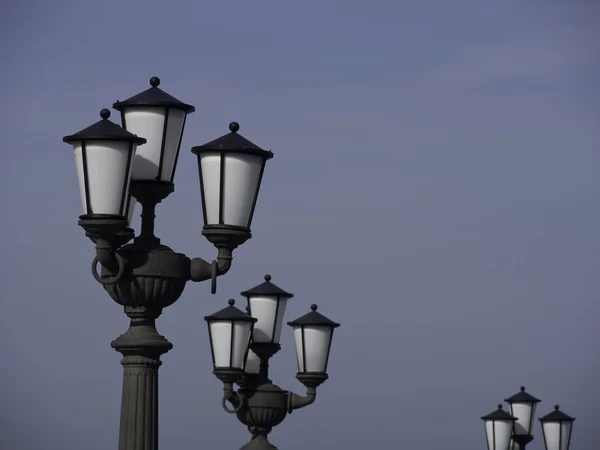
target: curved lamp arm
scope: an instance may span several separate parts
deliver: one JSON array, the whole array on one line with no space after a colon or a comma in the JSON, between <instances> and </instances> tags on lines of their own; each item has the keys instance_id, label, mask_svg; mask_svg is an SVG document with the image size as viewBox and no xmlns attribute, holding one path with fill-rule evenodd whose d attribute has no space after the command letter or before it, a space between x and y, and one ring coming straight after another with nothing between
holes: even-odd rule
<instances>
[{"instance_id":1,"label":"curved lamp arm","mask_svg":"<svg viewBox=\"0 0 600 450\"><path fill-rule=\"evenodd\" d=\"M115 251L112 244L107 239L98 238L96 241L96 256L93 261L92 266L92 274L97 281L103 285L111 285L119 282L125 271L126 264L124 259L117 253ZM98 261L103 267L112 272L118 272L114 277L103 277L98 273L97 266Z\"/></svg>"},{"instance_id":2,"label":"curved lamp arm","mask_svg":"<svg viewBox=\"0 0 600 450\"><path fill-rule=\"evenodd\" d=\"M239 393L233 390L233 383L224 383L222 405L223 409L228 413L233 414L237 413L243 406L245 401L245 397ZM227 401L233 405L234 409L229 409L226 404Z\"/></svg>"},{"instance_id":3,"label":"curved lamp arm","mask_svg":"<svg viewBox=\"0 0 600 450\"><path fill-rule=\"evenodd\" d=\"M221 246L218 250L217 258L210 263L201 258L193 258L190 262L190 279L195 282L199 282L211 279L211 293L216 294L216 281L217 277L226 274L231 267L232 261L232 250Z\"/></svg>"},{"instance_id":4,"label":"curved lamp arm","mask_svg":"<svg viewBox=\"0 0 600 450\"><path fill-rule=\"evenodd\" d=\"M291 414L293 410L299 409L309 405L315 402L316 398L316 387L308 387L306 396L302 396L295 394L291 392L288 395L288 413Z\"/></svg>"}]
</instances>

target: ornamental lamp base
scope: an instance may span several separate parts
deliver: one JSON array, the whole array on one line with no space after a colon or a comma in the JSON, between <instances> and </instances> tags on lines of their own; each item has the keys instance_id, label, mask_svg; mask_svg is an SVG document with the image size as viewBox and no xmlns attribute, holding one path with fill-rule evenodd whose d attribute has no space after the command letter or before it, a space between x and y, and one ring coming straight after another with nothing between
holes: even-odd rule
<instances>
[{"instance_id":1,"label":"ornamental lamp base","mask_svg":"<svg viewBox=\"0 0 600 450\"><path fill-rule=\"evenodd\" d=\"M218 248L226 248L232 251L239 246L246 242L246 241L252 237L250 228L224 225L205 225L203 228L202 233L208 241Z\"/></svg>"},{"instance_id":2,"label":"ornamental lamp base","mask_svg":"<svg viewBox=\"0 0 600 450\"><path fill-rule=\"evenodd\" d=\"M95 243L99 239L105 239L112 245L117 245L117 241L121 242L126 236L130 236L125 243L129 241L133 236L133 230L127 228L128 223L126 218L120 215L108 214L86 214L79 217L78 225L82 227L85 231L87 236ZM126 230L131 230L130 232Z\"/></svg>"},{"instance_id":3,"label":"ornamental lamp base","mask_svg":"<svg viewBox=\"0 0 600 450\"><path fill-rule=\"evenodd\" d=\"M296 375L296 377L299 381L308 388L315 388L319 386L323 383L328 379L328 375L326 373L318 372L301 372Z\"/></svg>"}]
</instances>

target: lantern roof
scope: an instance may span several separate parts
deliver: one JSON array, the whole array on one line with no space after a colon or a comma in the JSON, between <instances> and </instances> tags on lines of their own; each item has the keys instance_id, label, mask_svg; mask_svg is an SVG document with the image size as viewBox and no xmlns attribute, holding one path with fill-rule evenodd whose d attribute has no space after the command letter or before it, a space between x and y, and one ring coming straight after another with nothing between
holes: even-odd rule
<instances>
[{"instance_id":1,"label":"lantern roof","mask_svg":"<svg viewBox=\"0 0 600 450\"><path fill-rule=\"evenodd\" d=\"M566 414L559 409L559 405L555 405L553 411L545 416L540 418L540 422L571 422L576 419Z\"/></svg>"},{"instance_id":2,"label":"lantern roof","mask_svg":"<svg viewBox=\"0 0 600 450\"><path fill-rule=\"evenodd\" d=\"M124 101L118 101L113 104L113 108L120 111L124 108L132 106L150 106L165 107L183 110L189 114L195 112L195 107L184 103L159 88L160 80L158 77L151 77L150 82L151 88L148 89Z\"/></svg>"},{"instance_id":3,"label":"lantern roof","mask_svg":"<svg viewBox=\"0 0 600 450\"><path fill-rule=\"evenodd\" d=\"M208 322L224 320L241 321L252 322L256 322L257 320L234 306L235 302L234 298L228 301L229 306L209 316L206 316L205 319Z\"/></svg>"},{"instance_id":4,"label":"lantern roof","mask_svg":"<svg viewBox=\"0 0 600 450\"><path fill-rule=\"evenodd\" d=\"M146 139L131 133L120 126L109 120L110 112L108 109L102 109L100 113L101 120L90 126L72 135L66 136L63 138L63 142L71 144L82 141L101 141L115 141L132 142L139 145L146 143Z\"/></svg>"},{"instance_id":5,"label":"lantern roof","mask_svg":"<svg viewBox=\"0 0 600 450\"><path fill-rule=\"evenodd\" d=\"M333 321L321 314L317 312L318 306L314 303L311 307L311 311L303 316L295 320L287 323L291 326L327 326L332 328L336 328L340 326L340 324Z\"/></svg>"},{"instance_id":6,"label":"lantern roof","mask_svg":"<svg viewBox=\"0 0 600 450\"><path fill-rule=\"evenodd\" d=\"M507 421L516 421L517 419L507 412L502 409L503 408L502 404L498 404L498 409L485 416L481 417L482 420L487 421L500 421L498 420Z\"/></svg>"},{"instance_id":7,"label":"lantern roof","mask_svg":"<svg viewBox=\"0 0 600 450\"><path fill-rule=\"evenodd\" d=\"M255 154L261 156L266 160L273 158L273 154L271 151L262 149L238 133L239 129L239 124L236 122L231 122L229 126L230 133L224 135L203 145L192 147L192 153L197 154L205 152L224 151L244 153Z\"/></svg>"},{"instance_id":8,"label":"lantern roof","mask_svg":"<svg viewBox=\"0 0 600 450\"><path fill-rule=\"evenodd\" d=\"M542 401L538 399L525 391L525 387L521 385L520 392L504 400L508 403L538 403Z\"/></svg>"},{"instance_id":9,"label":"lantern roof","mask_svg":"<svg viewBox=\"0 0 600 450\"><path fill-rule=\"evenodd\" d=\"M294 295L291 293L287 292L271 282L272 277L268 273L264 278L265 282L262 283L248 290L241 292L241 295L246 297L257 296L274 296L288 298L292 298Z\"/></svg>"}]
</instances>

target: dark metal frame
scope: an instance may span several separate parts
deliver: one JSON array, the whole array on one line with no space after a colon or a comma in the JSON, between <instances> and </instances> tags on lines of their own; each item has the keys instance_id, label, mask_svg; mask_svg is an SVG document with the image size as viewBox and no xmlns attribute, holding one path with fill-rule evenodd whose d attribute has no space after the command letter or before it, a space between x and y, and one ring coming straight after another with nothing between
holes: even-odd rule
<instances>
[{"instance_id":1,"label":"dark metal frame","mask_svg":"<svg viewBox=\"0 0 600 450\"><path fill-rule=\"evenodd\" d=\"M510 446L510 438L508 442L507 449L496 449L496 422L501 421L512 421L513 425L512 429L514 433L514 424L517 419L507 412L503 410L502 404L498 404L498 409L489 414L480 418L485 422L492 421L492 440L494 448L490 448L490 440L488 434L487 427L485 428L486 438L486 443L488 450L507 450Z\"/></svg>"},{"instance_id":2,"label":"dark metal frame","mask_svg":"<svg viewBox=\"0 0 600 450\"><path fill-rule=\"evenodd\" d=\"M140 234L130 243L134 233L128 226L126 210L123 215L85 214L79 217L79 224L96 246L96 255L92 264L92 274L115 302L122 306L130 320L129 329L111 343L112 347L123 355L122 363L124 370L119 445L119 450L156 450L158 445L158 369L162 363L159 357L173 348L172 344L156 330L155 321L166 307L176 302L184 290L187 281L199 282L211 279L211 293L216 293L216 278L227 273L231 266L233 250L250 238L250 230L232 230L224 228L202 232L217 249L217 258L211 262L198 258L190 258L165 246L154 233L156 205L169 196L174 190L173 181L147 180L132 180L128 191L142 206ZM93 140L113 140L145 143L145 139L134 135L108 120L110 111L102 110L101 121L63 140L68 143ZM162 96L162 107L181 107L181 102L173 105L173 98L156 87L159 81L153 77L151 83L155 93ZM142 102L144 93L127 100ZM188 113L194 110L192 105L186 105ZM99 262L102 268L100 274L96 266ZM127 102L117 102L116 106L123 106Z\"/></svg>"},{"instance_id":3,"label":"dark metal frame","mask_svg":"<svg viewBox=\"0 0 600 450\"><path fill-rule=\"evenodd\" d=\"M526 446L532 441L534 440L534 436L532 435L532 431L537 404L540 400L528 393L526 391L525 387L521 385L520 392L504 400L509 406L511 415L514 415L513 404L517 403L524 404L529 404L531 408L529 420L529 428L527 429L525 434L516 434L516 425L513 431L511 450L515 450L515 444L518 444L519 448L518 450L526 450Z\"/></svg>"},{"instance_id":4,"label":"dark metal frame","mask_svg":"<svg viewBox=\"0 0 600 450\"><path fill-rule=\"evenodd\" d=\"M247 310L250 315L252 315L251 297L275 297L277 302L273 327L271 331L271 338L269 343L275 343L275 336L277 329L277 319L279 312L281 299L286 299L288 300L294 297L294 295L285 291L271 282L271 277L268 273L264 278L265 282L249 290L241 292L241 295L245 297L247 301Z\"/></svg>"},{"instance_id":5,"label":"dark metal frame","mask_svg":"<svg viewBox=\"0 0 600 450\"><path fill-rule=\"evenodd\" d=\"M164 117L159 162L157 173L155 180L166 181L162 179L162 173L167 133L169 126L170 109L175 109L184 111L184 117L174 160L173 168L168 181L173 182L188 114L195 112L195 107L184 103L166 93L159 88L160 80L158 77L151 77L150 82L151 88L133 97L122 102L118 101L113 104L113 108L121 112L121 120L123 129L127 129L125 114L127 109L139 107L152 107L164 109Z\"/></svg>"},{"instance_id":6,"label":"dark metal frame","mask_svg":"<svg viewBox=\"0 0 600 450\"><path fill-rule=\"evenodd\" d=\"M198 169L201 191L201 196L204 226L204 230L209 230L224 227L228 229L238 230L249 233L263 176L266 161L273 157L273 152L262 149L238 134L239 125L236 121L229 124L230 133L201 146L192 147L192 152L197 155L198 163ZM225 175L225 165L227 156L232 154L255 155L262 157L262 162L257 185L255 190L251 208L248 220L245 226L228 226L224 224L223 216ZM208 224L204 191L204 182L202 174L202 169L201 156L208 154L218 155L220 159L219 194L219 211L218 224Z\"/></svg>"},{"instance_id":7,"label":"dark metal frame","mask_svg":"<svg viewBox=\"0 0 600 450\"><path fill-rule=\"evenodd\" d=\"M559 443L563 442L562 441L562 427L563 423L570 423L570 427L568 440L566 449L564 450L569 450L572 436L573 427L575 419L574 417L571 417L561 411L560 410L559 405L555 405L553 411L545 416L540 418L539 420L542 425L542 431L545 447L548 448L546 434L543 425L544 423L549 422L558 423L559 427Z\"/></svg>"}]
</instances>

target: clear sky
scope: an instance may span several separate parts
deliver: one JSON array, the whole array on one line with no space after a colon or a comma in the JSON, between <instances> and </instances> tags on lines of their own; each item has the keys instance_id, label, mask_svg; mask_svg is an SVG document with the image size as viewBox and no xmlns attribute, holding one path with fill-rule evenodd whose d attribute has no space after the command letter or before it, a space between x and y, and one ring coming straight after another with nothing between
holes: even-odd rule
<instances>
[{"instance_id":1,"label":"clear sky","mask_svg":"<svg viewBox=\"0 0 600 450\"><path fill-rule=\"evenodd\" d=\"M162 448L237 449L249 439L247 429L220 408L221 385L213 375L204 316L225 307L227 299L260 283L267 272L281 288L294 293L285 319L293 320L318 302L320 312L343 324L334 337L329 381L320 388L317 403L288 417L270 436L282 450L400 448L475 450L486 448L481 417L523 385L542 401L539 410L544 415L556 404L576 418L572 450L597 450L600 380L600 229L598 45L600 12L597 2L521 0L321 1L59 0L20 0L0 4L0 164L2 260L0 449L101 450L117 448L122 369L110 341L127 329L127 318L90 275L93 246L76 223L81 211L73 153L60 139L97 121L99 110L147 89L150 76L160 76L164 90L198 109L188 120L172 196L158 207L157 232L165 244L192 257L212 258L216 251L201 235L202 220L196 162L189 149L226 133L230 120L239 121L241 134L276 155L268 164L253 224L253 238L236 251L232 271L220 280L218 295L210 295L208 284L190 284L180 300L161 316L157 329L175 344L160 370L160 442ZM283 331L281 351L271 365L275 383L299 393L291 329ZM537 422L531 450L544 448Z\"/></svg>"}]
</instances>

